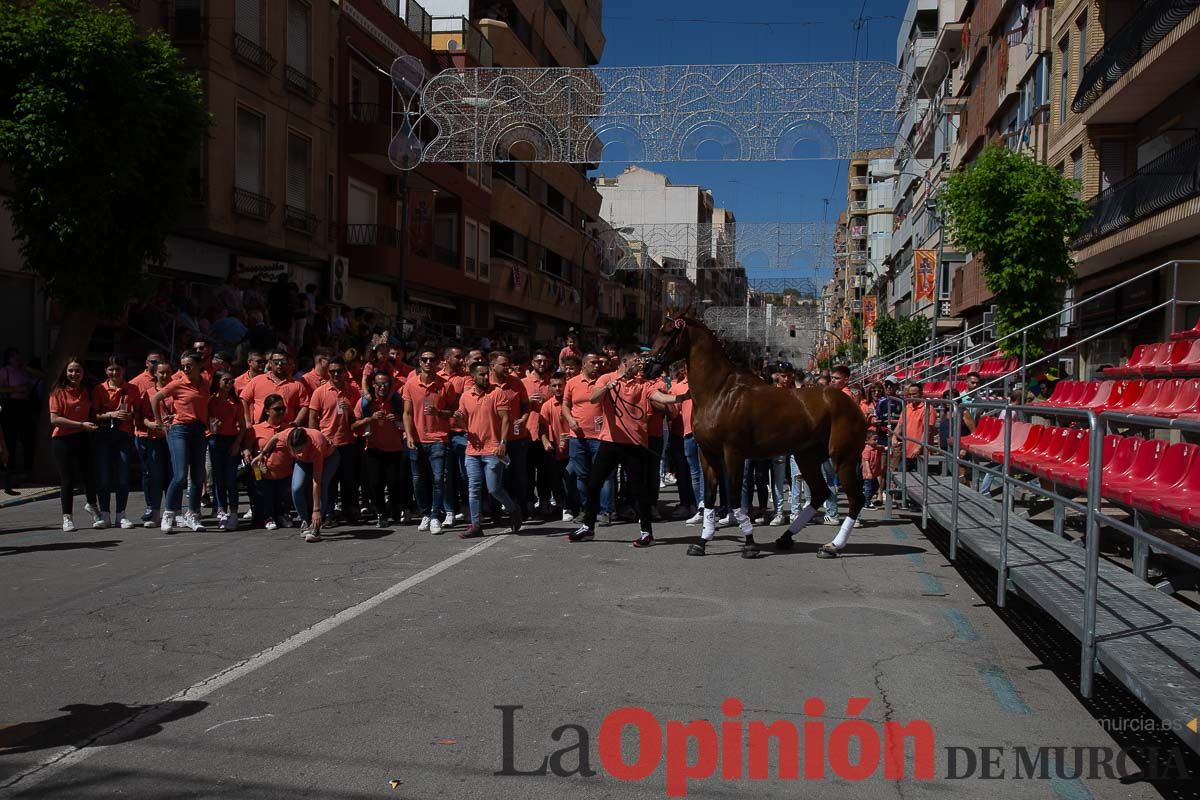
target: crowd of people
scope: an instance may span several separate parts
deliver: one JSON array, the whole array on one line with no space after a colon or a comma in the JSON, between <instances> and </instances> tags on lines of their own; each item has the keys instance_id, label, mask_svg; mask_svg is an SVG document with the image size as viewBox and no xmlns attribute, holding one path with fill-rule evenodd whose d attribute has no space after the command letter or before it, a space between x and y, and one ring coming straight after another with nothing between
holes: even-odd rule
<instances>
[{"instance_id":1,"label":"crowd of people","mask_svg":"<svg viewBox=\"0 0 1200 800\"><path fill-rule=\"evenodd\" d=\"M80 359L70 359L49 391L52 452L61 475L62 530L74 531L73 496L82 487L91 527L159 527L162 531L295 527L311 543L335 525L415 526L436 535L458 526L461 538L480 537L489 522L516 532L532 521L561 520L576 526L567 538L582 542L620 514L640 523L636 547L654 544L653 523L674 514L694 525L702 522L703 474L692 430L686 363L676 363L657 381L644 378L642 351L619 353L613 345L584 350L573 333L558 353L538 349L532 355L425 343L410 353L398 342L379 341L364 352L315 347L309 369L301 369L287 346L247 350L243 360L198 335L173 365L164 353L152 350L135 376L116 355L105 360L103 380L91 384ZM778 361L761 370L762 378L783 389L827 385L856 399L873 430L862 457L868 507L873 507L880 479L902 448L911 459L927 431L936 430L926 409L911 404L906 427L899 424L906 411L894 379L870 387L852 386L849 367L808 374ZM748 508L758 524L785 525L810 497L794 459L784 456L748 462L740 481L724 475L716 495L721 525L734 525L733 507ZM659 491L672 483L678 485L679 505L668 512L659 504ZM139 475L144 502L139 520L128 507L131 485ZM825 505L824 523L839 525L836 490ZM826 464L825 481L836 488L834 469Z\"/></svg>"}]
</instances>

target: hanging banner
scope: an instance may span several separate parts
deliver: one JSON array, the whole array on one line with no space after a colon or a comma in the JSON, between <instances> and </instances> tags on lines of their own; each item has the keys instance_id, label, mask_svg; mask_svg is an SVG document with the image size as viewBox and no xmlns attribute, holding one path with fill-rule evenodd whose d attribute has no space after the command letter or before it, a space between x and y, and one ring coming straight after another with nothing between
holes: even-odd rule
<instances>
[{"instance_id":1,"label":"hanging banner","mask_svg":"<svg viewBox=\"0 0 1200 800\"><path fill-rule=\"evenodd\" d=\"M432 258L435 196L431 191L411 190L408 193L408 201L409 225L406 233L410 250L414 255L426 258Z\"/></svg>"},{"instance_id":2,"label":"hanging banner","mask_svg":"<svg viewBox=\"0 0 1200 800\"><path fill-rule=\"evenodd\" d=\"M915 298L916 302L927 301L932 302L934 295L935 285L937 250L915 250L914 255L914 272Z\"/></svg>"},{"instance_id":3,"label":"hanging banner","mask_svg":"<svg viewBox=\"0 0 1200 800\"><path fill-rule=\"evenodd\" d=\"M514 289L519 293L521 291L523 284L523 277L522 268L517 265L512 265L512 277Z\"/></svg>"},{"instance_id":4,"label":"hanging banner","mask_svg":"<svg viewBox=\"0 0 1200 800\"><path fill-rule=\"evenodd\" d=\"M878 313L877 296L869 294L863 297L862 302L863 324L865 329L870 330L874 328L877 320Z\"/></svg>"},{"instance_id":5,"label":"hanging banner","mask_svg":"<svg viewBox=\"0 0 1200 800\"><path fill-rule=\"evenodd\" d=\"M848 318L843 318L841 327L843 343L849 342L853 334L853 328L851 320Z\"/></svg>"}]
</instances>

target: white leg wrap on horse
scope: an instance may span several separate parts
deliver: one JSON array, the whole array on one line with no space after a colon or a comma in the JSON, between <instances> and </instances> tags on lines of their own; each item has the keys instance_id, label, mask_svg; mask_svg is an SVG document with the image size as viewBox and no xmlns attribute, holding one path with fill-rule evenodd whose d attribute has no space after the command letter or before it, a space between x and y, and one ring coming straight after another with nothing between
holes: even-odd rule
<instances>
[{"instance_id":1,"label":"white leg wrap on horse","mask_svg":"<svg viewBox=\"0 0 1200 800\"><path fill-rule=\"evenodd\" d=\"M733 512L734 517L738 524L742 534L750 536L753 532L753 524L746 509L742 508L736 508Z\"/></svg>"},{"instance_id":2,"label":"white leg wrap on horse","mask_svg":"<svg viewBox=\"0 0 1200 800\"><path fill-rule=\"evenodd\" d=\"M855 520L847 515L844 519L838 532L831 544L837 549L841 549L847 541L854 524Z\"/></svg>"},{"instance_id":3,"label":"white leg wrap on horse","mask_svg":"<svg viewBox=\"0 0 1200 800\"><path fill-rule=\"evenodd\" d=\"M817 509L810 503L797 513L788 527L788 533L793 535L797 533L806 525L810 522L817 513Z\"/></svg>"},{"instance_id":4,"label":"white leg wrap on horse","mask_svg":"<svg viewBox=\"0 0 1200 800\"><path fill-rule=\"evenodd\" d=\"M716 528L716 514L715 509L704 508L703 512L702 539L707 542L712 539L715 534Z\"/></svg>"}]
</instances>

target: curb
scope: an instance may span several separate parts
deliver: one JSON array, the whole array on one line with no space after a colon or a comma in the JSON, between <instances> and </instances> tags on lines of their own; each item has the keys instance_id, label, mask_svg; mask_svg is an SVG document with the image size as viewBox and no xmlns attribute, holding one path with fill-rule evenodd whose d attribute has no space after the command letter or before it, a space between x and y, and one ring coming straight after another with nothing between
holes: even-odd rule
<instances>
[{"instance_id":1,"label":"curb","mask_svg":"<svg viewBox=\"0 0 1200 800\"><path fill-rule=\"evenodd\" d=\"M24 495L23 496L0 500L0 510L48 499L54 499L58 497L60 493L60 489L55 488L51 489L45 489L36 494Z\"/></svg>"}]
</instances>

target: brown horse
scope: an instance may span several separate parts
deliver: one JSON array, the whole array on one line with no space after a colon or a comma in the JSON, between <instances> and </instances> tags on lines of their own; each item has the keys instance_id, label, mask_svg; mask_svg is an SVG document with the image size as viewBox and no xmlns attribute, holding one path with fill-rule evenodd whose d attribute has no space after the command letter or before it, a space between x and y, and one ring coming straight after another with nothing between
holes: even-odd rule
<instances>
[{"instance_id":1,"label":"brown horse","mask_svg":"<svg viewBox=\"0 0 1200 800\"><path fill-rule=\"evenodd\" d=\"M817 556L832 559L844 545L865 501L858 465L867 436L867 423L857 403L842 391L826 387L788 390L776 387L732 363L716 336L699 320L684 315L665 319L648 358L647 376L652 377L665 365L681 358L687 361L689 391L693 404L693 434L699 447L705 477L704 520L700 542L689 546L688 555L702 556L715 531L715 497L718 478L728 474L734 492L740 492L745 460L792 454L812 495L809 505L796 515L786 531L776 542L777 549L791 549L794 537L813 517L831 493L820 470L825 459L831 459L849 503L849 513L835 539L819 548ZM746 540L741 555L750 559L760 555L753 539L753 526L745 509L737 508L733 513Z\"/></svg>"}]
</instances>

